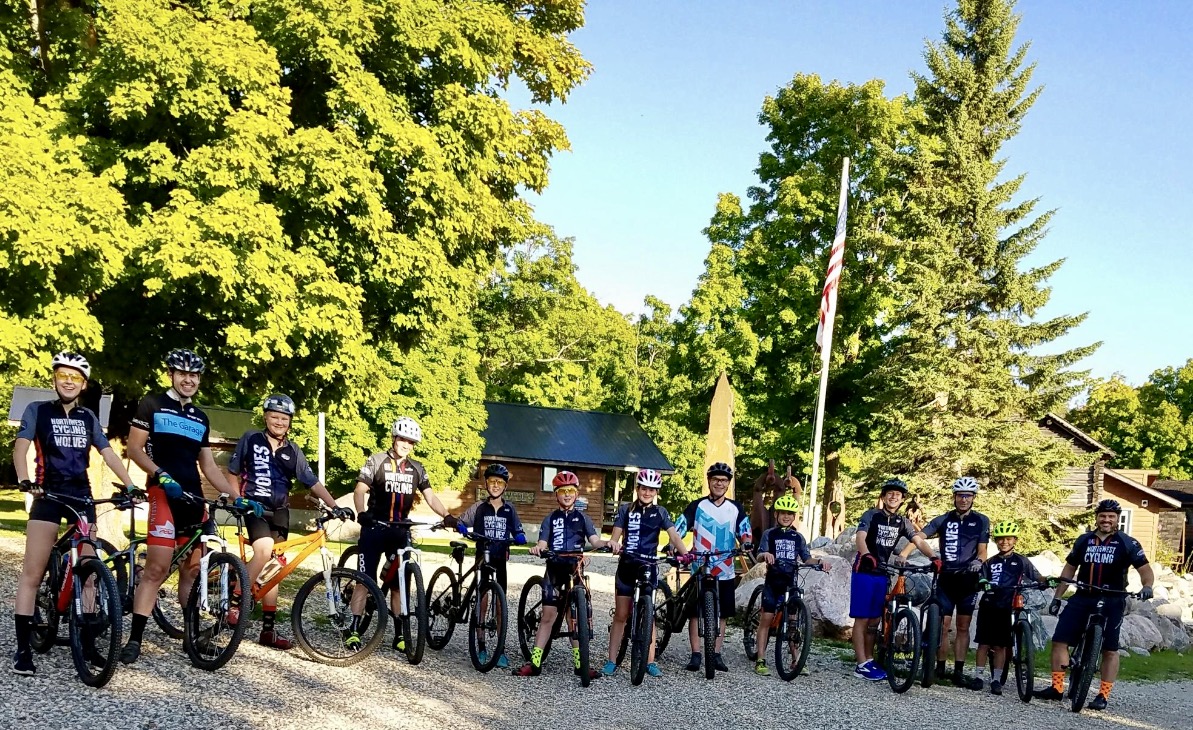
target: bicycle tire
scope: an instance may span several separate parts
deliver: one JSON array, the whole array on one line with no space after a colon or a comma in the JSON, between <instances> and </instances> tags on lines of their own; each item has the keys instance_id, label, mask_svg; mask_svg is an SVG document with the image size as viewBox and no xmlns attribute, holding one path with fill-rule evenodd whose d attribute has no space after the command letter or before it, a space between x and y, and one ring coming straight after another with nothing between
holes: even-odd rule
<instances>
[{"instance_id":1,"label":"bicycle tire","mask_svg":"<svg viewBox=\"0 0 1193 730\"><path fill-rule=\"evenodd\" d=\"M454 571L448 566L440 566L433 575L427 589L427 614L428 618L427 643L430 648L436 651L442 650L449 642L454 632L460 599L459 588Z\"/></svg>"},{"instance_id":2,"label":"bicycle tire","mask_svg":"<svg viewBox=\"0 0 1193 730\"><path fill-rule=\"evenodd\" d=\"M185 635L185 609L181 606L177 592L177 586L172 590L164 584L158 588L158 596L151 613L154 620L158 627L169 637L176 640L183 639ZM166 582L171 578L167 574Z\"/></svg>"},{"instance_id":3,"label":"bicycle tire","mask_svg":"<svg viewBox=\"0 0 1193 730\"><path fill-rule=\"evenodd\" d=\"M123 613L116 580L103 562L97 558L84 558L75 571L75 591L88 591L87 582L92 581L92 599L73 600L70 615L70 639L71 653L77 674L82 682L88 686L97 688L105 686L111 679L117 667L117 654L122 644ZM86 611L89 601L94 611Z\"/></svg>"},{"instance_id":4,"label":"bicycle tire","mask_svg":"<svg viewBox=\"0 0 1193 730\"><path fill-rule=\"evenodd\" d=\"M59 567L62 561L62 553L55 547L51 551L47 564L37 588L30 640L31 648L39 654L47 654L56 643L60 621L57 605L60 583Z\"/></svg>"},{"instance_id":5,"label":"bicycle tire","mask_svg":"<svg viewBox=\"0 0 1193 730\"><path fill-rule=\"evenodd\" d=\"M343 645L352 623L350 600L353 590L365 590L375 605L384 605L384 599L376 583L359 571L336 567L330 571L331 590L327 591L325 585L325 573L321 571L312 576L296 593L292 606L291 623L296 642L306 655L314 661L332 666L349 666L362 660L374 652L384 639L388 612L376 611L376 621L370 624L372 631L358 649L348 649ZM330 599L330 607L318 599ZM309 617L303 618L309 608Z\"/></svg>"},{"instance_id":6,"label":"bicycle tire","mask_svg":"<svg viewBox=\"0 0 1193 730\"><path fill-rule=\"evenodd\" d=\"M654 612L652 622L655 634L655 661L658 661L668 644L672 633L670 623L670 615L672 596L671 588L664 582L660 581L654 592L652 603ZM631 624L627 623L615 659L616 665L621 666L626 658L629 647L629 643Z\"/></svg>"},{"instance_id":7,"label":"bicycle tire","mask_svg":"<svg viewBox=\"0 0 1193 730\"><path fill-rule=\"evenodd\" d=\"M405 653L409 664L416 665L421 662L426 644L428 620L426 598L420 565L415 562L407 560L403 568L406 574L406 605L403 610L405 614L401 619L403 637L405 641Z\"/></svg>"},{"instance_id":8,"label":"bicycle tire","mask_svg":"<svg viewBox=\"0 0 1193 730\"><path fill-rule=\"evenodd\" d=\"M1021 619L1015 623L1013 657L1016 685L1019 698L1025 703L1029 703L1033 697L1034 689L1034 644L1032 627L1026 619Z\"/></svg>"},{"instance_id":9,"label":"bicycle tire","mask_svg":"<svg viewBox=\"0 0 1193 730\"><path fill-rule=\"evenodd\" d=\"M508 605L504 592L494 580L478 589L472 603L469 626L469 654L472 664L476 670L485 673L491 671L504 655ZM483 631L489 628L492 624L492 636L482 635ZM482 651L485 655L482 662Z\"/></svg>"},{"instance_id":10,"label":"bicycle tire","mask_svg":"<svg viewBox=\"0 0 1193 730\"><path fill-rule=\"evenodd\" d=\"M1071 709L1074 713L1079 712L1083 709L1093 678L1098 668L1098 657L1102 650L1103 636L1103 627L1097 623L1089 627L1082 648L1080 675L1070 677L1073 691L1071 693Z\"/></svg>"},{"instance_id":11,"label":"bicycle tire","mask_svg":"<svg viewBox=\"0 0 1193 730\"><path fill-rule=\"evenodd\" d=\"M757 633L760 621L761 607L761 598L764 586L759 584L753 591L747 604L747 608L742 620L743 642L746 657L751 661L757 661L758 657L757 640Z\"/></svg>"},{"instance_id":12,"label":"bicycle tire","mask_svg":"<svg viewBox=\"0 0 1193 730\"><path fill-rule=\"evenodd\" d=\"M904 693L914 684L920 673L919 663L922 657L923 646L919 619L911 609L905 606L894 613L885 656L885 669L890 687L895 693Z\"/></svg>"},{"instance_id":13,"label":"bicycle tire","mask_svg":"<svg viewBox=\"0 0 1193 730\"><path fill-rule=\"evenodd\" d=\"M251 609L251 591L246 567L240 559L230 553L214 552L209 555L206 571L201 571L191 588L187 606L184 611L184 648L193 666L206 671L215 671L225 665L234 655L243 637ZM205 610L201 603L200 585L203 581L207 582L208 606Z\"/></svg>"},{"instance_id":14,"label":"bicycle tire","mask_svg":"<svg viewBox=\"0 0 1193 730\"><path fill-rule=\"evenodd\" d=\"M537 631L542 618L543 608L543 598L542 577L534 574L524 584L519 597L518 616L518 632L520 649L525 661L530 661L531 651L534 647ZM544 648L544 659L547 652Z\"/></svg>"},{"instance_id":15,"label":"bicycle tire","mask_svg":"<svg viewBox=\"0 0 1193 730\"><path fill-rule=\"evenodd\" d=\"M939 605L930 601L921 612L922 622L923 665L922 672L921 687L930 688L937 680L936 672L937 664L933 659L937 655L941 639L941 630L942 626Z\"/></svg>"},{"instance_id":16,"label":"bicycle tire","mask_svg":"<svg viewBox=\"0 0 1193 730\"><path fill-rule=\"evenodd\" d=\"M716 670L714 658L716 642L719 626L717 615L716 594L711 590L704 590L701 595L703 638L705 677L709 680L714 679Z\"/></svg>"},{"instance_id":17,"label":"bicycle tire","mask_svg":"<svg viewBox=\"0 0 1193 730\"><path fill-rule=\"evenodd\" d=\"M790 681L798 677L806 664L811 642L811 617L806 605L799 596L793 596L780 611L774 654L775 664L778 675L785 681Z\"/></svg>"},{"instance_id":18,"label":"bicycle tire","mask_svg":"<svg viewBox=\"0 0 1193 730\"><path fill-rule=\"evenodd\" d=\"M630 644L630 677L633 687L641 684L645 675L646 667L649 662L649 647L652 640L654 625L654 609L652 592L644 591L640 596L633 611L632 620L629 627L633 634Z\"/></svg>"},{"instance_id":19,"label":"bicycle tire","mask_svg":"<svg viewBox=\"0 0 1193 730\"><path fill-rule=\"evenodd\" d=\"M590 651L591 628L587 595L583 585L575 585L572 590L572 606L574 615L575 631L579 652L579 664L578 671L583 687L588 687L592 680L591 674Z\"/></svg>"}]
</instances>

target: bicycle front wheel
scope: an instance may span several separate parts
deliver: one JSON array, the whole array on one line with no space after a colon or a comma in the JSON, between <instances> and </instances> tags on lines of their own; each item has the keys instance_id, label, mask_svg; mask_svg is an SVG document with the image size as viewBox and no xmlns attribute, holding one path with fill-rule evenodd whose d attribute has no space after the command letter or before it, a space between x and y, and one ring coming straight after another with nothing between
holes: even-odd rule
<instances>
[{"instance_id":1,"label":"bicycle front wheel","mask_svg":"<svg viewBox=\"0 0 1193 730\"><path fill-rule=\"evenodd\" d=\"M504 592L496 582L491 581L478 590L474 598L469 627L469 653L473 667L484 674L494 668L504 653L507 622L507 602Z\"/></svg>"},{"instance_id":2,"label":"bicycle front wheel","mask_svg":"<svg viewBox=\"0 0 1193 730\"><path fill-rule=\"evenodd\" d=\"M630 646L630 676L632 685L636 686L640 685L644 678L646 667L649 661L649 650L654 628L654 606L651 592L643 590L634 608L632 619L632 636Z\"/></svg>"},{"instance_id":3,"label":"bicycle front wheel","mask_svg":"<svg viewBox=\"0 0 1193 730\"><path fill-rule=\"evenodd\" d=\"M794 596L780 612L774 652L775 665L779 676L785 681L791 681L801 673L809 654L811 639L811 617L805 604L800 598Z\"/></svg>"},{"instance_id":4,"label":"bicycle front wheel","mask_svg":"<svg viewBox=\"0 0 1193 730\"><path fill-rule=\"evenodd\" d=\"M384 599L378 586L361 572L345 568L333 568L328 576L322 571L312 576L296 593L292 607L292 628L298 645L312 660L334 666L349 666L369 656L384 639L388 615L387 610L375 611L365 630L363 620L358 616L354 621L350 601L353 591L365 591L368 600L376 606L384 606Z\"/></svg>"},{"instance_id":5,"label":"bicycle front wheel","mask_svg":"<svg viewBox=\"0 0 1193 730\"><path fill-rule=\"evenodd\" d=\"M70 640L72 657L79 679L90 687L102 687L108 683L116 669L116 655L122 643L123 613L116 580L104 564L97 558L85 558L75 570L75 595L70 616Z\"/></svg>"},{"instance_id":6,"label":"bicycle front wheel","mask_svg":"<svg viewBox=\"0 0 1193 730\"><path fill-rule=\"evenodd\" d=\"M940 608L935 602L929 602L923 609L921 613L922 621L923 664L921 685L925 688L931 687L937 681L936 672L937 663L933 659L937 654L940 642L941 624Z\"/></svg>"},{"instance_id":7,"label":"bicycle front wheel","mask_svg":"<svg viewBox=\"0 0 1193 730\"><path fill-rule=\"evenodd\" d=\"M719 630L719 623L717 619L717 596L712 590L704 590L701 595L701 620L703 628L703 638L705 677L710 680L714 678L716 669L714 660L716 641Z\"/></svg>"},{"instance_id":8,"label":"bicycle front wheel","mask_svg":"<svg viewBox=\"0 0 1193 730\"><path fill-rule=\"evenodd\" d=\"M525 661L530 661L531 651L535 644L536 633L542 618L543 608L543 599L542 576L535 575L530 577L524 584L519 598L518 617L518 632L520 649Z\"/></svg>"},{"instance_id":9,"label":"bicycle front wheel","mask_svg":"<svg viewBox=\"0 0 1193 730\"><path fill-rule=\"evenodd\" d=\"M460 601L459 589L453 570L448 566L442 566L434 572L427 591L427 614L428 618L427 643L433 650L440 651L446 646L453 634L455 626L456 608Z\"/></svg>"},{"instance_id":10,"label":"bicycle front wheel","mask_svg":"<svg viewBox=\"0 0 1193 730\"><path fill-rule=\"evenodd\" d=\"M758 660L757 631L759 626L761 609L761 600L763 589L763 585L758 585L752 593L748 602L746 612L742 620L743 641L746 657L751 661Z\"/></svg>"},{"instance_id":11,"label":"bicycle front wheel","mask_svg":"<svg viewBox=\"0 0 1193 730\"><path fill-rule=\"evenodd\" d=\"M1030 624L1026 619L1016 621L1014 635L1014 653L1013 660L1017 690L1019 698L1026 703L1031 701L1034 691L1034 649L1033 632Z\"/></svg>"},{"instance_id":12,"label":"bicycle front wheel","mask_svg":"<svg viewBox=\"0 0 1193 730\"><path fill-rule=\"evenodd\" d=\"M421 569L418 563L408 560L404 566L406 585L406 604L404 608L404 615L401 619L401 630L405 644L405 653L409 663L415 665L421 662L426 642L428 621L426 600Z\"/></svg>"},{"instance_id":13,"label":"bicycle front wheel","mask_svg":"<svg viewBox=\"0 0 1193 730\"><path fill-rule=\"evenodd\" d=\"M225 665L235 653L243 637L251 608L251 594L246 565L231 553L212 552L208 560L206 570L201 570L191 589L187 606L184 611L184 648L194 667L213 672Z\"/></svg>"},{"instance_id":14,"label":"bicycle front wheel","mask_svg":"<svg viewBox=\"0 0 1193 730\"><path fill-rule=\"evenodd\" d=\"M1080 668L1080 674L1071 676L1071 712L1079 712L1083 709L1094 675L1097 671L1098 661L1102 649L1103 639L1103 627L1097 623L1087 628L1087 634L1083 643Z\"/></svg>"},{"instance_id":15,"label":"bicycle front wheel","mask_svg":"<svg viewBox=\"0 0 1193 730\"><path fill-rule=\"evenodd\" d=\"M903 607L894 614L885 654L885 669L890 687L895 693L904 693L913 685L919 674L922 651L920 623L914 612L909 607Z\"/></svg>"},{"instance_id":16,"label":"bicycle front wheel","mask_svg":"<svg viewBox=\"0 0 1193 730\"><path fill-rule=\"evenodd\" d=\"M577 670L581 679L582 686L588 687L592 680L590 668L590 621L587 596L583 585L578 585L573 588L572 608L575 625L575 638L578 644L579 652L579 666Z\"/></svg>"},{"instance_id":17,"label":"bicycle front wheel","mask_svg":"<svg viewBox=\"0 0 1193 730\"><path fill-rule=\"evenodd\" d=\"M60 582L59 567L62 562L62 552L53 548L46 567L37 588L30 641L32 649L41 655L49 652L56 642L60 620L60 616L57 609L58 591Z\"/></svg>"}]
</instances>

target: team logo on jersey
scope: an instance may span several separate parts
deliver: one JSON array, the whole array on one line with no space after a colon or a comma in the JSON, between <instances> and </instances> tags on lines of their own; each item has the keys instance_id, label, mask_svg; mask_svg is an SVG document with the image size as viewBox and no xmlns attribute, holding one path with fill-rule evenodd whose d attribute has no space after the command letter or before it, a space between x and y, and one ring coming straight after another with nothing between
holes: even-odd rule
<instances>
[{"instance_id":1,"label":"team logo on jersey","mask_svg":"<svg viewBox=\"0 0 1193 730\"><path fill-rule=\"evenodd\" d=\"M89 445L89 439L87 433L86 423L82 420L69 418L50 418L50 424L51 432L55 446L64 449L87 449Z\"/></svg>"},{"instance_id":2,"label":"team logo on jersey","mask_svg":"<svg viewBox=\"0 0 1193 730\"><path fill-rule=\"evenodd\" d=\"M1117 555L1117 544L1099 545L1090 543L1087 546L1083 562L1087 564L1098 564L1102 565L1114 563Z\"/></svg>"},{"instance_id":3,"label":"team logo on jersey","mask_svg":"<svg viewBox=\"0 0 1193 730\"><path fill-rule=\"evenodd\" d=\"M948 562L957 562L959 553L959 541L961 522L950 521L945 523L944 546L944 559Z\"/></svg>"},{"instance_id":4,"label":"team logo on jersey","mask_svg":"<svg viewBox=\"0 0 1193 730\"><path fill-rule=\"evenodd\" d=\"M174 539L176 535L175 527L172 521L167 521L159 525L154 527L149 530L148 535L150 536L168 539Z\"/></svg>"},{"instance_id":5,"label":"team logo on jersey","mask_svg":"<svg viewBox=\"0 0 1193 730\"><path fill-rule=\"evenodd\" d=\"M893 548L897 542L899 534L899 530L898 526L884 525L877 525L876 542L879 546Z\"/></svg>"},{"instance_id":6,"label":"team logo on jersey","mask_svg":"<svg viewBox=\"0 0 1193 730\"><path fill-rule=\"evenodd\" d=\"M636 552L638 547L640 535L641 524L643 516L641 512L632 510L628 513L627 520L627 532L626 544L624 549L628 552Z\"/></svg>"},{"instance_id":7,"label":"team logo on jersey","mask_svg":"<svg viewBox=\"0 0 1193 730\"><path fill-rule=\"evenodd\" d=\"M263 490L270 490L272 486L272 479L269 461L270 453L268 447L262 444L257 444L253 446L253 460L255 476L254 483Z\"/></svg>"}]
</instances>

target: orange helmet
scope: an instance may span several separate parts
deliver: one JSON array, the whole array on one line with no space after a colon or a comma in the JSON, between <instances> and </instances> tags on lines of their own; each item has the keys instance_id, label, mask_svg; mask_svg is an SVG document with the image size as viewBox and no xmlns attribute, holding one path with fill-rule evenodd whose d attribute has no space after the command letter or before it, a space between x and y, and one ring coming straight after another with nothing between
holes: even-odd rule
<instances>
[{"instance_id":1,"label":"orange helmet","mask_svg":"<svg viewBox=\"0 0 1193 730\"><path fill-rule=\"evenodd\" d=\"M579 488L580 484L577 476L573 473L569 471L561 471L556 474L551 483L555 489L566 487Z\"/></svg>"}]
</instances>

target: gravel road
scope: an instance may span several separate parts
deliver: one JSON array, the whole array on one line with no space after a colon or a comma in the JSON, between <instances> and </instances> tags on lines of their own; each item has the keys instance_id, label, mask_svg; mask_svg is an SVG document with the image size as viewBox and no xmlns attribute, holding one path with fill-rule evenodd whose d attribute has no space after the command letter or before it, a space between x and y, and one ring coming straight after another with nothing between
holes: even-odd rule
<instances>
[{"instance_id":1,"label":"gravel road","mask_svg":"<svg viewBox=\"0 0 1193 730\"><path fill-rule=\"evenodd\" d=\"M601 678L584 690L565 665L564 652L553 652L541 678L517 678L496 670L482 677L468 663L466 634L458 630L443 653L428 650L422 665L412 666L387 648L355 667L335 668L312 663L297 649L284 654L246 641L225 669L211 674L191 667L179 644L168 639L150 623L142 660L131 668L122 667L106 689L91 690L76 680L66 646L36 658L39 674L31 679L0 670L0 728L59 728L77 725L90 728L198 730L244 728L369 728L514 728L581 727L586 729L675 727L696 724L709 728L792 727L874 728L925 725L941 728L1039 727L1058 730L1072 728L1188 728L1193 714L1193 681L1116 686L1108 711L1075 715L1055 703L1020 704L1011 687L1003 697L946 687L914 688L903 696L892 695L887 685L855 680L835 649L815 649L805 674L790 683L756 676L742 653L739 633L729 636L726 660L732 670L710 682L679 667L687 659L686 637L675 637L660 662L666 676L633 687L624 671L614 678ZM6 659L13 645L11 610L23 541L5 537L0 540L0 641ZM598 652L604 653L607 616L612 604L612 557L595 557L592 569ZM542 570L537 560L518 557L510 567L512 611L523 580ZM428 555L424 567L427 578L446 556ZM511 632L511 659L517 659L516 634Z\"/></svg>"}]
</instances>

